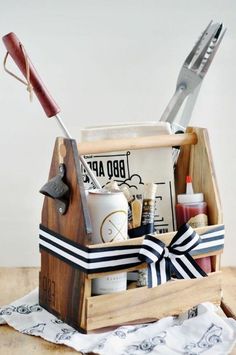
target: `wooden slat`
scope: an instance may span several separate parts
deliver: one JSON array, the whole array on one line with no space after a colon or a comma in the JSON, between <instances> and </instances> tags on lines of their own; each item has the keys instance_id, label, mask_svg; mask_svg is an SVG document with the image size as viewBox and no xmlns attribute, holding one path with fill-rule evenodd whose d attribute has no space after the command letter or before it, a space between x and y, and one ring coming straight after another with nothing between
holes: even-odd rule
<instances>
[{"instance_id":1,"label":"wooden slat","mask_svg":"<svg viewBox=\"0 0 236 355\"><path fill-rule=\"evenodd\" d=\"M132 289L125 292L120 292L112 294L87 298L87 330L89 330L126 323L131 321L147 319L151 320L158 319L165 316L179 314L200 303L206 301L210 301L216 304L220 304L221 296L221 272L211 274L206 278L191 280L181 280L170 282L152 289L142 288Z\"/></svg>"},{"instance_id":2,"label":"wooden slat","mask_svg":"<svg viewBox=\"0 0 236 355\"><path fill-rule=\"evenodd\" d=\"M228 267L224 269L224 271L222 280L223 296L222 302L221 306L226 314L227 316L232 317L236 320L236 268L234 267Z\"/></svg>"},{"instance_id":3,"label":"wooden slat","mask_svg":"<svg viewBox=\"0 0 236 355\"><path fill-rule=\"evenodd\" d=\"M86 320L87 314L87 298L90 297L91 297L92 287L91 279L90 279L86 277L85 278L84 291L85 289L84 295L82 308L81 319L80 326L82 329L86 329L87 319Z\"/></svg>"},{"instance_id":4,"label":"wooden slat","mask_svg":"<svg viewBox=\"0 0 236 355\"><path fill-rule=\"evenodd\" d=\"M144 237L140 237L138 238L128 239L128 240L120 242L104 243L97 244L93 245L87 245L88 248L93 249L99 247L107 248L111 246L124 246L133 245L133 246L142 244ZM163 233L154 235L156 238L162 241L167 245L170 243L177 231L173 231L175 232ZM213 225L196 228L194 229L199 235L210 231L219 226L222 226L222 224L220 225Z\"/></svg>"},{"instance_id":5,"label":"wooden slat","mask_svg":"<svg viewBox=\"0 0 236 355\"><path fill-rule=\"evenodd\" d=\"M101 277L107 276L109 275L116 274L122 271L123 272L129 272L143 269L147 268L146 263L144 263L137 266L123 269L118 271L110 271L99 273L89 274L87 275L88 279L95 279ZM193 259L196 259L210 256L214 258L219 257L220 257L223 252L223 248L222 250L218 250L213 252L206 253L193 256ZM213 267L213 271L218 271L221 269Z\"/></svg>"},{"instance_id":6,"label":"wooden slat","mask_svg":"<svg viewBox=\"0 0 236 355\"><path fill-rule=\"evenodd\" d=\"M210 147L209 139L208 134L206 129L194 128L193 131L197 134L198 138L198 143L191 146L190 161L189 173L192 177L194 190L196 192L203 192L205 200L208 206L208 216L209 224L221 224L223 220L222 215L222 209L219 194L216 178L212 155Z\"/></svg>"},{"instance_id":7,"label":"wooden slat","mask_svg":"<svg viewBox=\"0 0 236 355\"><path fill-rule=\"evenodd\" d=\"M78 148L79 152L81 155L112 152L127 150L132 150L163 147L179 146L193 144L197 144L197 135L194 133L187 133L183 134L163 135L153 136L139 137L123 139L105 140L99 141L78 143Z\"/></svg>"}]
</instances>

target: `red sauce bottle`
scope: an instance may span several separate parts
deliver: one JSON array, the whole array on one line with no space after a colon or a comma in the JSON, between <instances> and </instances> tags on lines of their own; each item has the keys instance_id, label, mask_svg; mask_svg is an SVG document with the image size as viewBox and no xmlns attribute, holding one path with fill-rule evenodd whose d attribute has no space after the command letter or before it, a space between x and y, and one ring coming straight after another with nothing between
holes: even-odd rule
<instances>
[{"instance_id":1,"label":"red sauce bottle","mask_svg":"<svg viewBox=\"0 0 236 355\"><path fill-rule=\"evenodd\" d=\"M186 176L186 194L177 195L176 213L177 225L178 229L182 224L187 223L193 228L202 227L208 225L207 208L207 204L204 200L203 193L194 193L192 185L192 180L190 176ZM195 260L201 268L207 273L209 273L212 271L211 264L211 259L212 258L208 257L200 258Z\"/></svg>"}]
</instances>

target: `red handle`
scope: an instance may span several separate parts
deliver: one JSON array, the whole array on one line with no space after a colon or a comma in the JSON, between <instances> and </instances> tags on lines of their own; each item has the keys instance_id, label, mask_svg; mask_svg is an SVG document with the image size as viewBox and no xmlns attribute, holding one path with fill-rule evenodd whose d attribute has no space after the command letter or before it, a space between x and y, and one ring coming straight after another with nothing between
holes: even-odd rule
<instances>
[{"instance_id":1,"label":"red handle","mask_svg":"<svg viewBox=\"0 0 236 355\"><path fill-rule=\"evenodd\" d=\"M53 99L45 86L42 81L30 60L28 58L30 73L30 82L36 95L38 98L47 116L50 117L54 116L60 112L60 108ZM16 35L12 32L3 37L3 41L9 54L10 54L24 76L26 77L26 68L25 57L21 47L22 45Z\"/></svg>"}]
</instances>

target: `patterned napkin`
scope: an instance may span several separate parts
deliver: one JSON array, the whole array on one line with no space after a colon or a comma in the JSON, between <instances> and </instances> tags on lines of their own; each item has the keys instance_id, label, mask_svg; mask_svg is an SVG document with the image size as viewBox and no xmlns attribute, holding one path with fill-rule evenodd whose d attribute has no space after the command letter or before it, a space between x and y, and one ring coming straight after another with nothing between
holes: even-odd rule
<instances>
[{"instance_id":1,"label":"patterned napkin","mask_svg":"<svg viewBox=\"0 0 236 355\"><path fill-rule=\"evenodd\" d=\"M7 306L0 308L0 324L6 323L22 333L32 335L39 336L51 342L64 344L84 353L90 352L94 352L101 355L138 355L153 354L170 355L175 354L196 355L200 354L209 355L220 355L229 354L236 342L236 321L230 318L222 318L216 313L217 309L212 303L204 303L177 317L167 317L153 323L133 326L122 326L112 331L85 335L80 333L57 318L42 308L38 303L38 288L31 292L31 293Z\"/></svg>"}]
</instances>

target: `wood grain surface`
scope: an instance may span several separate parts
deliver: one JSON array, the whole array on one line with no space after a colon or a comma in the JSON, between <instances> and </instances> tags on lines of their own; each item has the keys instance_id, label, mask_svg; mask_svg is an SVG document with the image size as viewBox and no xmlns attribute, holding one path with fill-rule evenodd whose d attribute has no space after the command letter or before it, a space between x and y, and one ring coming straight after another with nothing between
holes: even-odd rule
<instances>
[{"instance_id":1,"label":"wood grain surface","mask_svg":"<svg viewBox=\"0 0 236 355\"><path fill-rule=\"evenodd\" d=\"M187 145L181 147L180 153L175 171L176 190L176 194L185 193L186 185L185 179L187 175L191 175L193 182L193 187L195 192L203 192L205 201L207 202L208 208L208 219L209 225L218 224L223 224L222 214L222 210L218 188L215 172L211 149L207 130L202 128L189 127L186 132L188 132L197 134L198 140L197 144L189 146Z\"/></svg>"},{"instance_id":2,"label":"wood grain surface","mask_svg":"<svg viewBox=\"0 0 236 355\"><path fill-rule=\"evenodd\" d=\"M18 332L6 325L2 325L0 328L0 355L48 355L53 353L58 354L80 354L80 353L66 346L50 343L38 337L25 335ZM0 268L0 305L5 305L23 296L31 291L38 286L38 278L39 268ZM236 267L230 267L226 268L223 268L223 300L224 304L230 311L235 318L236 314ZM236 349L230 354L236 355Z\"/></svg>"},{"instance_id":3,"label":"wood grain surface","mask_svg":"<svg viewBox=\"0 0 236 355\"><path fill-rule=\"evenodd\" d=\"M38 337L25 335L18 332L6 325L2 325L0 328L0 355L32 355L37 354L44 355L48 355L54 352L57 354L80 354L76 351L63 345L59 345L48 342ZM17 299L22 297L37 287L38 288L39 268L0 268L0 305L6 305Z\"/></svg>"},{"instance_id":4,"label":"wood grain surface","mask_svg":"<svg viewBox=\"0 0 236 355\"><path fill-rule=\"evenodd\" d=\"M88 142L83 142L78 144L78 148L81 155L114 152L129 150L143 149L163 147L182 146L192 144L196 144L198 140L196 133L185 133L178 135L179 134L151 136L141 137L133 137L121 139L115 139L98 141Z\"/></svg>"},{"instance_id":5,"label":"wood grain surface","mask_svg":"<svg viewBox=\"0 0 236 355\"><path fill-rule=\"evenodd\" d=\"M27 57L30 73L30 82L32 85L33 89L39 100L47 116L50 117L54 116L61 111L59 107L51 96L38 74L27 55ZM22 45L19 40L13 32L11 32L3 37L3 41L5 45L8 52L19 68L23 75L27 78L26 67L26 62L24 53L22 49Z\"/></svg>"},{"instance_id":6,"label":"wood grain surface","mask_svg":"<svg viewBox=\"0 0 236 355\"><path fill-rule=\"evenodd\" d=\"M166 283L160 286L153 288L142 287L133 289L127 291L87 298L87 329L88 331L109 326L121 325L127 322L134 322L138 320L141 323L145 323L147 320L152 321L168 316L181 314L197 304L209 301L220 306L221 298L221 272L210 273L207 278L184 280L180 280ZM181 302L175 301L181 299Z\"/></svg>"},{"instance_id":7,"label":"wood grain surface","mask_svg":"<svg viewBox=\"0 0 236 355\"><path fill-rule=\"evenodd\" d=\"M227 315L236 319L236 268L234 267L230 267L226 269L225 270L225 271L222 278L223 296L222 303L222 308Z\"/></svg>"},{"instance_id":8,"label":"wood grain surface","mask_svg":"<svg viewBox=\"0 0 236 355\"><path fill-rule=\"evenodd\" d=\"M57 138L54 149L49 176L49 180L56 176L59 170L59 163L63 163L66 170L66 175L65 182L70 188L69 207L65 214L61 215L57 210L57 203L54 199L47 197L44 198L42 213L42 225L59 234L65 236L70 241L83 245L88 244L91 229L86 198L85 193L76 141L63 138ZM41 266L39 286L39 295L40 305L67 323L78 329L85 328L85 301L90 289L89 282L85 280L85 274L77 269L59 259L45 250L41 250Z\"/></svg>"}]
</instances>

